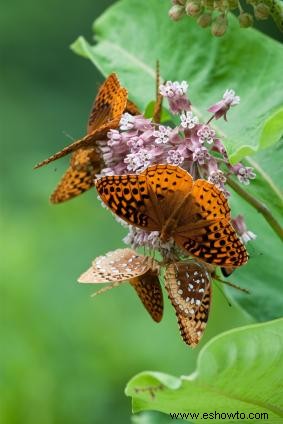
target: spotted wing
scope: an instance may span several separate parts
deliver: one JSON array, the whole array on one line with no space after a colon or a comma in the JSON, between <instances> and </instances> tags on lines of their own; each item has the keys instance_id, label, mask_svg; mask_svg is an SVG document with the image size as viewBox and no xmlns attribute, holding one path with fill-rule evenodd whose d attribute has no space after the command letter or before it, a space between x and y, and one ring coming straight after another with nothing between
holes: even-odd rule
<instances>
[{"instance_id":1,"label":"spotted wing","mask_svg":"<svg viewBox=\"0 0 283 424\"><path fill-rule=\"evenodd\" d=\"M108 176L103 177L96 182L96 186L99 194L106 205L118 216L130 224L149 231L160 231L164 222L172 213L178 204L184 193L191 189L192 181L191 176L185 171L178 167L171 165L154 165L149 167L140 174L136 175Z\"/></svg>"},{"instance_id":2,"label":"spotted wing","mask_svg":"<svg viewBox=\"0 0 283 424\"><path fill-rule=\"evenodd\" d=\"M126 281L144 274L150 269L150 264L146 257L138 254L131 249L125 248L127 249L119 249L109 252L105 255L97 258L92 262L92 267L79 277L78 282L83 283L89 283L94 284L98 283L121 282Z\"/></svg>"},{"instance_id":3,"label":"spotted wing","mask_svg":"<svg viewBox=\"0 0 283 424\"><path fill-rule=\"evenodd\" d=\"M64 175L50 198L51 203L58 204L71 199L90 189L95 184L94 181L95 175L100 171L101 165L100 155L95 149L91 148L87 149L80 149L72 154L71 163Z\"/></svg>"},{"instance_id":4,"label":"spotted wing","mask_svg":"<svg viewBox=\"0 0 283 424\"><path fill-rule=\"evenodd\" d=\"M134 278L130 280L130 283L135 290L144 306L155 322L160 322L163 315L163 298L161 286L158 277L158 271L151 268L144 274Z\"/></svg>"},{"instance_id":5,"label":"spotted wing","mask_svg":"<svg viewBox=\"0 0 283 424\"><path fill-rule=\"evenodd\" d=\"M194 231L178 233L173 237L176 243L190 254L208 263L224 267L239 267L247 262L248 256L246 249L230 222L225 219L221 219L209 224L209 223Z\"/></svg>"},{"instance_id":6,"label":"spotted wing","mask_svg":"<svg viewBox=\"0 0 283 424\"><path fill-rule=\"evenodd\" d=\"M231 220L230 209L227 199L221 190L220 190L213 184L203 179L199 179L194 182L192 192L193 197L200 206L202 211L202 216L207 220L212 221L216 219L220 219L224 218L228 220Z\"/></svg>"},{"instance_id":7,"label":"spotted wing","mask_svg":"<svg viewBox=\"0 0 283 424\"><path fill-rule=\"evenodd\" d=\"M92 147L96 145L96 141L105 139L109 130L117 128L119 124L122 114L126 107L127 101L127 90L119 85L119 87L116 86L115 81L117 78L114 73L110 79L113 82L107 84L108 89L106 90L102 88L103 94L105 90L105 94L98 95L100 100L99 103L101 111L96 108L92 111L88 127L89 131L85 137L74 142L36 165L35 168L36 169L78 150L78 149ZM115 95L111 96L109 93L109 84L111 87L111 83L115 89L114 91ZM107 96L111 97L108 101L107 106L103 106L104 103ZM109 105L111 101L111 108Z\"/></svg>"},{"instance_id":8,"label":"spotted wing","mask_svg":"<svg viewBox=\"0 0 283 424\"><path fill-rule=\"evenodd\" d=\"M193 260L171 264L167 267L165 275L165 287L168 293L169 298L175 310L182 338L189 346L194 347L199 343L205 329L209 313L211 301L211 278L209 273L204 265Z\"/></svg>"},{"instance_id":9,"label":"spotted wing","mask_svg":"<svg viewBox=\"0 0 283 424\"><path fill-rule=\"evenodd\" d=\"M117 75L113 73L107 77L107 78L101 86L97 95L94 102L89 118L88 123L87 132L90 133L102 125L109 121L113 119L113 104L119 99L124 90L121 94L121 87ZM126 101L127 99L127 92L125 92Z\"/></svg>"}]
</instances>

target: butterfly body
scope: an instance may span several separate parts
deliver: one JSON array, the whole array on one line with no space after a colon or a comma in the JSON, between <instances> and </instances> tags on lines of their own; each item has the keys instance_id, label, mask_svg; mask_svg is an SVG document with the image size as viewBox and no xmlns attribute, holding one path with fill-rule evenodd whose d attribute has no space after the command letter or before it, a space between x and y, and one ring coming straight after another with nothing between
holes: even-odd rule
<instances>
[{"instance_id":1,"label":"butterfly body","mask_svg":"<svg viewBox=\"0 0 283 424\"><path fill-rule=\"evenodd\" d=\"M223 193L213 184L201 179L194 181L188 172L177 166L160 164L150 166L140 174L134 175L106 176L96 181L96 185L99 195L107 206L117 215L130 224L148 231L160 231L162 241L167 241L172 237L177 245L190 254L205 262L221 266L238 267L247 262L248 256L245 248L231 224L230 208Z\"/></svg>"}]
</instances>

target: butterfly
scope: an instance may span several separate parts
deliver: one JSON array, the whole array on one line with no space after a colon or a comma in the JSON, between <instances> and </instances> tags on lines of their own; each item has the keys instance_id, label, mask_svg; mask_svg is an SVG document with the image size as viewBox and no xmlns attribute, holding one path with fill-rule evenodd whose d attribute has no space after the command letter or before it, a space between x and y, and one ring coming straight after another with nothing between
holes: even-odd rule
<instances>
[{"instance_id":1,"label":"butterfly","mask_svg":"<svg viewBox=\"0 0 283 424\"><path fill-rule=\"evenodd\" d=\"M93 105L90 115L87 127L87 135L81 139L75 142L38 164L35 168L38 168L73 152L70 163L70 165L50 198L51 202L55 204L60 203L75 197L91 188L94 184L95 175L100 172L102 166L102 162L99 151L96 145L97 140L105 139L108 131L118 127L122 114L126 112L137 116L140 112L135 104L128 99L127 90L120 85L117 75L112 73L105 81L100 88Z\"/></svg>"},{"instance_id":2,"label":"butterfly","mask_svg":"<svg viewBox=\"0 0 283 424\"><path fill-rule=\"evenodd\" d=\"M151 316L156 322L160 322L163 315L163 298L161 286L159 281L160 269L159 263L151 258L140 255L131 249L117 249L95 259L89 269L79 277L78 282L91 284L104 283L109 283L107 286L95 292L95 296L120 285L128 280L137 293L144 306ZM208 317L211 301L211 275L207 267L202 263L190 259L185 261L175 262L166 265L165 274L165 287L168 293L169 298L175 310L177 316L182 338L189 346L194 347L199 343L205 329Z\"/></svg>"},{"instance_id":3,"label":"butterfly","mask_svg":"<svg viewBox=\"0 0 283 424\"><path fill-rule=\"evenodd\" d=\"M158 277L159 269L157 262L150 258L138 254L131 249L117 249L95 259L89 269L79 277L78 282L95 284L98 283L112 283L106 287L94 293L96 295L106 291L121 284L127 280L135 290L147 311L156 323L161 321L163 314L163 298L162 291Z\"/></svg>"},{"instance_id":4,"label":"butterfly","mask_svg":"<svg viewBox=\"0 0 283 424\"><path fill-rule=\"evenodd\" d=\"M203 179L193 180L190 174L178 166L167 164L159 164L150 166L141 173L133 175L105 176L96 181L96 188L103 202L118 216L129 224L148 231L159 231L162 243L174 239L175 243L190 255L210 264L223 267L239 267L247 262L248 256L244 245L231 224L230 208L224 194L213 184Z\"/></svg>"},{"instance_id":5,"label":"butterfly","mask_svg":"<svg viewBox=\"0 0 283 424\"><path fill-rule=\"evenodd\" d=\"M168 293L168 296L175 310L182 338L189 346L194 347L198 344L204 332L208 319L211 302L211 274L205 264L191 259L186 261L174 263L168 266L165 273L165 287Z\"/></svg>"}]
</instances>

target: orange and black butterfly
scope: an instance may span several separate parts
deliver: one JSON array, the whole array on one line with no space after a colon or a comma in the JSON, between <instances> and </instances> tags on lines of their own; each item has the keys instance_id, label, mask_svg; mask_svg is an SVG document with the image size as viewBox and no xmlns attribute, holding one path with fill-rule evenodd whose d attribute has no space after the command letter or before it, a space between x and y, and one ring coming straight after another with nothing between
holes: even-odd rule
<instances>
[{"instance_id":1,"label":"orange and black butterfly","mask_svg":"<svg viewBox=\"0 0 283 424\"><path fill-rule=\"evenodd\" d=\"M93 105L90 115L87 128L87 135L81 139L76 141L34 167L38 168L73 152L71 159L70 165L54 192L52 194L50 199L52 203L60 203L75 197L91 188L94 184L95 175L100 172L102 166L102 162L99 150L97 148L96 141L105 139L109 130L117 128L119 124L122 114L126 112L136 115L140 113L135 104L128 100L128 94L126 89L120 85L117 75L112 73L105 81L100 88Z\"/></svg>"},{"instance_id":2,"label":"orange and black butterfly","mask_svg":"<svg viewBox=\"0 0 283 424\"><path fill-rule=\"evenodd\" d=\"M222 267L239 267L247 262L248 255L244 245L238 236L231 223L230 209L227 200L222 192L213 184L203 179L193 180L190 174L180 167L173 165L158 164L149 167L139 174L114 176L104 176L96 181L96 186L99 194L104 203L118 216L130 224L146 231L158 231L160 235L160 240L166 242L171 239L188 254L207 263Z\"/></svg>"}]
</instances>

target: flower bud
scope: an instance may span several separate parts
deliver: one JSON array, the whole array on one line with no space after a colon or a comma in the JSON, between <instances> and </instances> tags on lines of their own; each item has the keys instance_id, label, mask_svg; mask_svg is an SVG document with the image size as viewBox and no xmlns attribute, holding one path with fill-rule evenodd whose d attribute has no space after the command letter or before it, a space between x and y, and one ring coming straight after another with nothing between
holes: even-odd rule
<instances>
[{"instance_id":1,"label":"flower bud","mask_svg":"<svg viewBox=\"0 0 283 424\"><path fill-rule=\"evenodd\" d=\"M238 19L241 27L246 28L251 27L253 24L253 16L251 14L247 13L244 12L239 15Z\"/></svg>"},{"instance_id":2,"label":"flower bud","mask_svg":"<svg viewBox=\"0 0 283 424\"><path fill-rule=\"evenodd\" d=\"M207 13L203 13L198 17L197 22L200 27L204 28L208 27L211 23L212 19L211 14Z\"/></svg>"},{"instance_id":3,"label":"flower bud","mask_svg":"<svg viewBox=\"0 0 283 424\"><path fill-rule=\"evenodd\" d=\"M226 9L225 8L224 1L220 0L214 0L213 5L214 10L222 11Z\"/></svg>"},{"instance_id":4,"label":"flower bud","mask_svg":"<svg viewBox=\"0 0 283 424\"><path fill-rule=\"evenodd\" d=\"M170 9L168 13L169 16L172 20L177 21L181 19L185 12L184 6L175 4Z\"/></svg>"},{"instance_id":5,"label":"flower bud","mask_svg":"<svg viewBox=\"0 0 283 424\"><path fill-rule=\"evenodd\" d=\"M227 5L230 10L237 9L239 4L238 1L239 0L227 0Z\"/></svg>"},{"instance_id":6,"label":"flower bud","mask_svg":"<svg viewBox=\"0 0 283 424\"><path fill-rule=\"evenodd\" d=\"M186 0L174 0L171 2L175 5L180 5L184 6L186 2Z\"/></svg>"},{"instance_id":7,"label":"flower bud","mask_svg":"<svg viewBox=\"0 0 283 424\"><path fill-rule=\"evenodd\" d=\"M190 1L186 4L185 11L186 9L186 14L190 16L198 16L201 12L202 8L200 4L196 2L192 1Z\"/></svg>"},{"instance_id":8,"label":"flower bud","mask_svg":"<svg viewBox=\"0 0 283 424\"><path fill-rule=\"evenodd\" d=\"M214 8L214 1L212 0L203 0L202 3L205 8L209 10L213 10Z\"/></svg>"},{"instance_id":9,"label":"flower bud","mask_svg":"<svg viewBox=\"0 0 283 424\"><path fill-rule=\"evenodd\" d=\"M263 20L267 19L269 15L270 9L267 5L263 3L258 3L254 8L254 12L256 19Z\"/></svg>"},{"instance_id":10,"label":"flower bud","mask_svg":"<svg viewBox=\"0 0 283 424\"><path fill-rule=\"evenodd\" d=\"M211 29L212 35L217 36L223 36L225 33L227 29L228 25L228 21L226 16L224 15L218 15L212 24Z\"/></svg>"}]
</instances>

